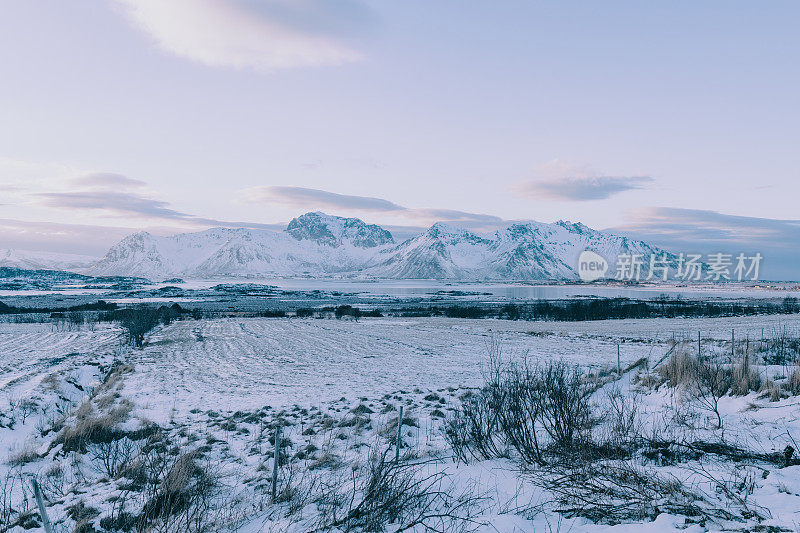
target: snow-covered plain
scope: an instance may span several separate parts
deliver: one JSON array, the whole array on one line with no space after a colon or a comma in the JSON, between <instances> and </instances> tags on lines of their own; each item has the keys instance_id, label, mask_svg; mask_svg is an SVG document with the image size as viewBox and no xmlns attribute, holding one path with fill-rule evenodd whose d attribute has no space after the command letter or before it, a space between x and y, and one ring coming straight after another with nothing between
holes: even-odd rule
<instances>
[{"instance_id":1,"label":"snow-covered plain","mask_svg":"<svg viewBox=\"0 0 800 533\"><path fill-rule=\"evenodd\" d=\"M403 404L417 422L406 432L407 443L416 458L440 457L434 468L449 473L453 490L471 486L488 496L476 516L479 531L693 531L752 528L755 523L688 523L684 517L662 514L654 521L620 524L594 524L582 518L562 518L547 507L548 495L528 482L511 459L454 465L441 434L441 413L455 409L464 391L481 385L491 344L499 346L507 359L562 359L597 371L616 368L618 345L623 367L645 356L654 364L665 355L675 340L695 343L700 330L704 350L724 352L733 328L738 338L760 339L762 331L799 330L800 317L784 315L734 318L618 320L561 323L435 318L370 318L362 320L241 318L177 321L152 331L141 351L124 346L120 328L108 326L66 328L62 325L0 323L0 487L5 482L11 507L33 509L34 504L26 484L27 474L44 475L55 467L82 472L65 476L70 489L48 492L49 510L60 531L70 531L75 524L67 509L81 501L97 511L90 522L98 528L125 490L121 480L89 472L88 458L62 452L54 434L42 431L57 410L75 414L82 402L99 402L91 396L114 359L131 366L107 396L113 402L132 402L131 429L152 421L162 426L175 444L190 445L195 434L207 439L210 455L224 470L231 493L245 502L227 529L245 531L307 531L309 522L297 521L265 502L269 478L269 424L286 419L293 453L312 445L333 450L342 461L362 459L371 445L392 442L384 430L396 405ZM726 438L764 452L779 451L800 434L800 409L797 397L771 402L754 394L722 400L721 409L726 420ZM770 471L752 481L750 502L767 510L770 519L760 525L795 529L800 521L800 465ZM644 414L655 421L672 415L670 393L662 388L638 399ZM355 405L368 407L367 429L343 423ZM21 462L19 457L26 450L34 451L37 457ZM697 435L715 436L701 421ZM317 464L309 459L293 459L295 465ZM787 369L769 368L767 378ZM306 510L304 519L313 520L313 512ZM688 481L704 488L704 480ZM325 419L341 421L331 425Z\"/></svg>"},{"instance_id":2,"label":"snow-covered plain","mask_svg":"<svg viewBox=\"0 0 800 533\"><path fill-rule=\"evenodd\" d=\"M590 322L525 322L439 318L372 318L353 320L224 319L211 321L180 321L153 333L147 346L129 356L138 371L127 380L126 390L134 394L146 393L150 416L157 416L177 405L183 411L202 406L211 396L218 407L231 410L264 406L314 405L342 398L375 397L407 388L475 387L481 383L490 343L497 342L508 357L527 357L533 359L560 359L589 367L616 365L618 342L622 364L627 365L644 356L656 360L666 352L673 336L695 338L699 328L704 339L728 339L732 327L744 336L759 338L762 330L800 323L794 318L774 316L753 318L618 320Z\"/></svg>"}]
</instances>

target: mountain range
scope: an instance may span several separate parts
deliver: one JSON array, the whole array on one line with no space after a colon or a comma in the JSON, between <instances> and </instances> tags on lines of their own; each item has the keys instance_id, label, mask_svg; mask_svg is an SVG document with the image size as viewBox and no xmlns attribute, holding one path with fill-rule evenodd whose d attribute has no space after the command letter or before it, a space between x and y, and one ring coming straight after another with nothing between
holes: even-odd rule
<instances>
[{"instance_id":1,"label":"mountain range","mask_svg":"<svg viewBox=\"0 0 800 533\"><path fill-rule=\"evenodd\" d=\"M611 267L610 277L618 254L641 254L645 257L666 252L644 242L592 229L582 224L560 221L552 224L533 222L513 224L488 236L482 236L465 229L438 223L419 235L398 243L387 229L360 220L312 212L293 219L283 232L237 228L218 228L166 237L141 232L128 236L112 247L103 258L88 266L84 264L65 269L93 275L137 276L155 280L170 278L283 277L315 277L480 280L568 280L578 279L577 268L578 255L586 248L604 256ZM44 268L29 261L29 268Z\"/></svg>"},{"instance_id":2,"label":"mountain range","mask_svg":"<svg viewBox=\"0 0 800 533\"><path fill-rule=\"evenodd\" d=\"M0 267L5 267L36 270L40 269L70 271L77 271L90 268L97 261L96 257L72 254L65 254L49 252L33 252L0 248Z\"/></svg>"}]
</instances>

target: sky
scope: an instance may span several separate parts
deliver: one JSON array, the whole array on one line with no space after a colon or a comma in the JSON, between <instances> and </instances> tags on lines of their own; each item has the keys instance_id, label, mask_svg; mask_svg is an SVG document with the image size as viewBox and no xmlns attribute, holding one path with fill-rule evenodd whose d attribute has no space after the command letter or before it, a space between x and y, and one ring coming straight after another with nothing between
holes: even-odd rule
<instances>
[{"instance_id":1,"label":"sky","mask_svg":"<svg viewBox=\"0 0 800 533\"><path fill-rule=\"evenodd\" d=\"M488 233L512 221L564 219L643 238L677 252L763 252L765 269L773 278L800 279L800 37L799 3L718 1L616 2L277 0L0 0L0 247L99 255L124 235L143 229L164 235L222 225L281 229L293 216L317 210L381 224L403 237L440 220Z\"/></svg>"}]
</instances>

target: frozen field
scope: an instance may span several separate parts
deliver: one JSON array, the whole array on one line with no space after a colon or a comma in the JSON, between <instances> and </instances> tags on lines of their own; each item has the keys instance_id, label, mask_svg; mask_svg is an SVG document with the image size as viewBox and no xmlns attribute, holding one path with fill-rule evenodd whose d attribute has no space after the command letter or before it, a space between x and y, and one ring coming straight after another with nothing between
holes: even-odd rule
<instances>
[{"instance_id":1,"label":"frozen field","mask_svg":"<svg viewBox=\"0 0 800 533\"><path fill-rule=\"evenodd\" d=\"M35 508L27 479L32 474L46 482L48 507L60 531L74 531L76 505L93 509L86 520L98 531L115 531L108 520L119 518L118 500L129 501L130 510L146 508L147 490L137 489L128 473L95 464L108 450L105 440L79 446L64 440L64 432L110 413L119 419L104 429L121 435L156 432L168 448L199 450L224 478L226 513L211 530L304 532L320 519L319 509L299 511L290 503L274 506L268 499L273 427L284 426L292 471L281 472L280 484L295 487L294 501L341 477L349 466L365 462L372 448L392 448L391 422L401 404L409 415L403 453L426 464L424 472L447 476L447 492L471 490L481 494L474 521L480 532L565 531L606 531L745 530L759 524L776 528L768 531L793 531L800 522L800 466L777 469L699 461L690 471L664 465L664 471L706 497L708 505L727 505L716 477L745 486L743 499L734 501L735 512L751 518L702 525L668 513L630 524L596 523L554 513L550 497L509 459L499 458L456 465L442 432L442 421L456 411L462 400L483 384L491 346L500 347L506 360L564 360L600 375L614 374L619 346L622 369L645 356L653 365L669 352L675 342L693 351L700 330L704 352L727 355L732 328L740 342L800 329L800 316L784 315L733 318L617 320L560 323L438 318L367 318L361 319L233 318L177 321L149 332L142 350L125 345L122 328L106 325L65 327L54 324L0 323L0 532L6 519L18 532L35 523ZM771 399L755 392L721 399L720 412L726 421L724 441L766 454L780 454L784 446L800 436L800 409L797 396ZM634 394L644 426L654 430L665 424L683 440L722 438L705 413L688 409L666 386ZM789 367L763 367L764 378L787 374ZM617 383L627 392L634 389L633 370Z\"/></svg>"},{"instance_id":2,"label":"frozen field","mask_svg":"<svg viewBox=\"0 0 800 533\"><path fill-rule=\"evenodd\" d=\"M619 342L622 365L626 366L642 357L660 358L666 351L673 336L695 338L699 328L704 339L729 339L731 327L740 335L760 338L762 328L796 327L798 319L780 316L735 319L651 320L554 323L436 318L339 320L239 319L176 322L155 332L144 349L130 354L138 372L127 380L126 392L146 396L145 404L153 416L177 408L179 412L202 406L213 396L216 407L233 411L264 406L315 405L341 398L372 397L412 388L472 387L480 384L490 343L497 343L506 356L536 359L560 359L591 367L615 366ZM104 335L97 342L108 342Z\"/></svg>"}]
</instances>

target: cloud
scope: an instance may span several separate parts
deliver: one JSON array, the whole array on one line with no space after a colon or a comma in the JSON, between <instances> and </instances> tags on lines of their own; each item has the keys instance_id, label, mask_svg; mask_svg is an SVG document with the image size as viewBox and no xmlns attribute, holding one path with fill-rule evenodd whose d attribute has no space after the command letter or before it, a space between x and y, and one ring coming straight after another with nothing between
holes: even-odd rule
<instances>
[{"instance_id":1,"label":"cloud","mask_svg":"<svg viewBox=\"0 0 800 533\"><path fill-rule=\"evenodd\" d=\"M800 240L800 220L787 220L731 215L713 211L662 207L652 207L635 210L629 214L630 220L625 224L610 230L653 243L675 252L696 253L761 253L764 258L764 279L800 280L800 249L797 245Z\"/></svg>"},{"instance_id":2,"label":"cloud","mask_svg":"<svg viewBox=\"0 0 800 533\"><path fill-rule=\"evenodd\" d=\"M408 208L382 198L348 195L316 189L288 186L259 186L240 191L249 201L264 202L281 205L287 205L304 209L339 209L372 213L388 213L403 217L422 221L475 222L481 223L503 221L500 217L485 214L473 213L455 210L430 208Z\"/></svg>"},{"instance_id":3,"label":"cloud","mask_svg":"<svg viewBox=\"0 0 800 533\"><path fill-rule=\"evenodd\" d=\"M378 198L339 194L322 190L289 186L266 186L246 189L242 192L251 200L263 201L304 208L311 206L318 207L341 208L374 212L403 211L405 208L387 200Z\"/></svg>"},{"instance_id":4,"label":"cloud","mask_svg":"<svg viewBox=\"0 0 800 533\"><path fill-rule=\"evenodd\" d=\"M532 198L571 201L585 201L606 199L625 191L640 189L645 185L652 182L653 178L646 176L621 177L617 176L594 176L590 177L571 177L530 181L519 185L517 191Z\"/></svg>"},{"instance_id":5,"label":"cloud","mask_svg":"<svg viewBox=\"0 0 800 533\"><path fill-rule=\"evenodd\" d=\"M767 241L772 246L796 248L800 238L800 220L786 220L732 215L706 210L659 207L651 207L633 211L629 222L618 229L652 234L670 238L703 242L727 242L733 244L759 244Z\"/></svg>"},{"instance_id":6,"label":"cloud","mask_svg":"<svg viewBox=\"0 0 800 533\"><path fill-rule=\"evenodd\" d=\"M111 173L92 173L73 179L72 183L77 186L105 188L137 188L146 186L146 182L136 179L130 178L121 174Z\"/></svg>"},{"instance_id":7,"label":"cloud","mask_svg":"<svg viewBox=\"0 0 800 533\"><path fill-rule=\"evenodd\" d=\"M642 188L655 180L651 177L643 175L624 176L601 173L587 165L577 165L558 159L554 159L533 169L533 179L515 185L512 190L517 194L537 199L564 201L586 201L606 199L623 192Z\"/></svg>"},{"instance_id":8,"label":"cloud","mask_svg":"<svg viewBox=\"0 0 800 533\"><path fill-rule=\"evenodd\" d=\"M467 212L455 210L441 209L420 208L418 209L407 209L403 212L410 218L416 218L428 220L437 220L453 222L468 222L470 221L482 223L487 222L503 222L502 218L497 216L485 214Z\"/></svg>"},{"instance_id":9,"label":"cloud","mask_svg":"<svg viewBox=\"0 0 800 533\"><path fill-rule=\"evenodd\" d=\"M369 12L363 5L352 0L342 0L334 3L322 0L114 0L122 5L130 20L153 39L159 48L174 55L213 67L251 68L260 71L270 71L286 68L337 65L358 61L362 57L360 53L342 42L342 35L351 32L369 18Z\"/></svg>"},{"instance_id":10,"label":"cloud","mask_svg":"<svg viewBox=\"0 0 800 533\"><path fill-rule=\"evenodd\" d=\"M76 192L64 192L38 193L34 195L41 199L43 204L49 207L76 209L103 210L111 212L121 216L130 215L173 220L178 219L182 220L194 218L190 215L171 209L168 202L148 198L137 194L126 192L100 191L78 191Z\"/></svg>"},{"instance_id":11,"label":"cloud","mask_svg":"<svg viewBox=\"0 0 800 533\"><path fill-rule=\"evenodd\" d=\"M135 192L100 190L85 190L82 191L35 193L31 195L45 206L62 209L103 211L113 216L140 219L179 222L195 226L214 226L277 230L283 229L283 225L227 221L201 217L172 209L169 202L151 198Z\"/></svg>"}]
</instances>

